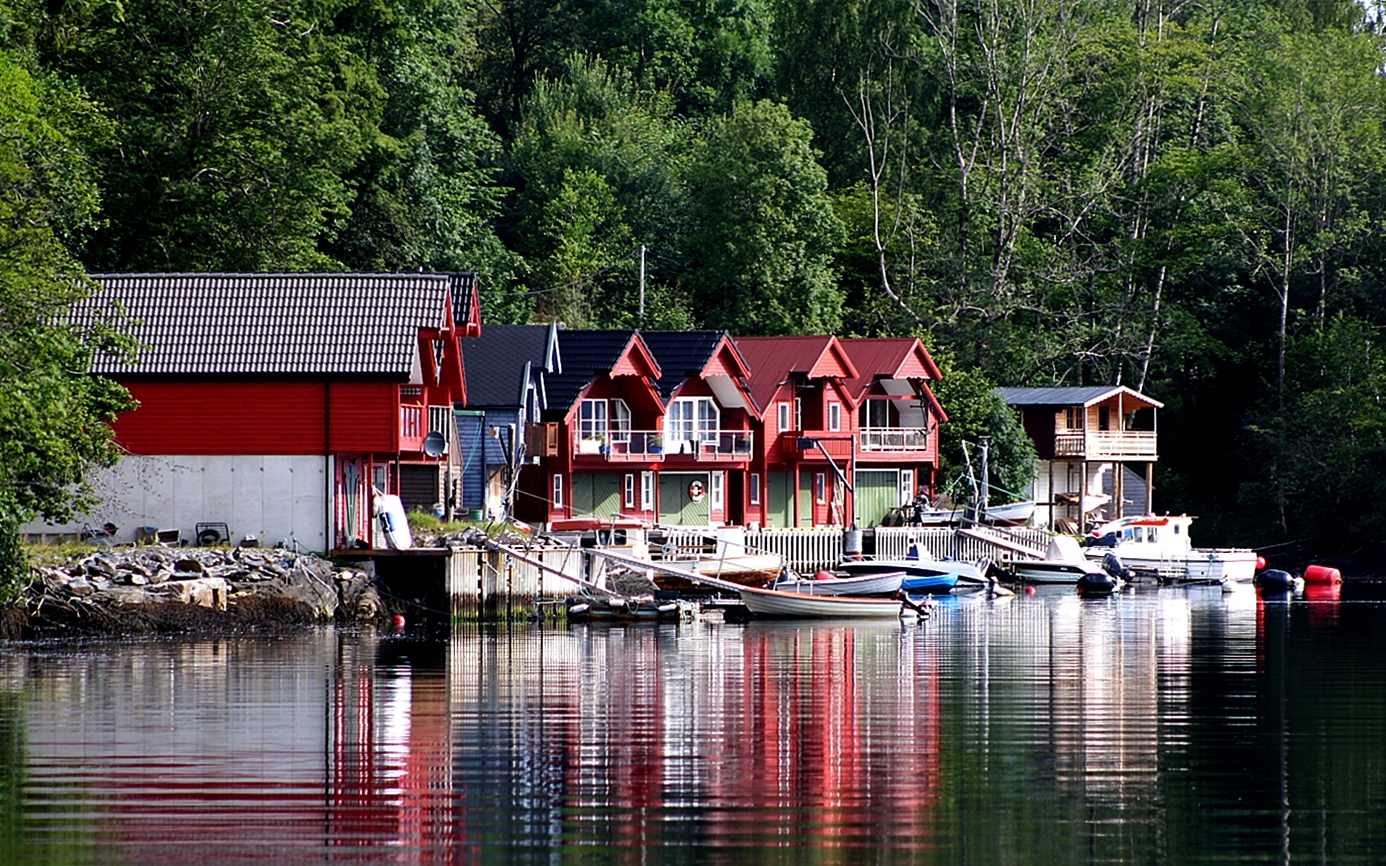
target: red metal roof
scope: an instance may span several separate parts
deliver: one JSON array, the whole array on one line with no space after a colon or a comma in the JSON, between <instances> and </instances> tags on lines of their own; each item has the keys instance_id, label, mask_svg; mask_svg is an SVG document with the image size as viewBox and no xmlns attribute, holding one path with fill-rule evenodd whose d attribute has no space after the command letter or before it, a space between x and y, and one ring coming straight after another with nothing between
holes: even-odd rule
<instances>
[{"instance_id":1,"label":"red metal roof","mask_svg":"<svg viewBox=\"0 0 1386 866\"><path fill-rule=\"evenodd\" d=\"M795 373L809 379L825 378L848 380L858 377L857 370L840 342L833 336L815 335L810 336L739 337L734 341L751 370L751 393L762 411L771 403L777 390Z\"/></svg>"}]
</instances>

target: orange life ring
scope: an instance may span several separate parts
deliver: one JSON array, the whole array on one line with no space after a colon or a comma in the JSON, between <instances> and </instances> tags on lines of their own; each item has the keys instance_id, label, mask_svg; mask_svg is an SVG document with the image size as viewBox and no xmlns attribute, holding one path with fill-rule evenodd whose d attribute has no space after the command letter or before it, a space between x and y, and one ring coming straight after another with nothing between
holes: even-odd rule
<instances>
[{"instance_id":1,"label":"orange life ring","mask_svg":"<svg viewBox=\"0 0 1386 866\"><path fill-rule=\"evenodd\" d=\"M691 501L696 502L701 502L704 498L705 492L703 483L698 480L693 480L688 487L688 494Z\"/></svg>"}]
</instances>

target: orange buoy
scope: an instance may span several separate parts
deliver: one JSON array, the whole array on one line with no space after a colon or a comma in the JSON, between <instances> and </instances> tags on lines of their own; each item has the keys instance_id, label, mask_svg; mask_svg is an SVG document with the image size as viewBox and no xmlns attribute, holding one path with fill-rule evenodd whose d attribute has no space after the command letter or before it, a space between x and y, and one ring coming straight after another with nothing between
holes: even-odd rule
<instances>
[{"instance_id":1,"label":"orange buoy","mask_svg":"<svg viewBox=\"0 0 1386 866\"><path fill-rule=\"evenodd\" d=\"M1306 583L1323 583L1336 584L1342 581L1341 572L1336 568L1317 565L1311 565L1306 568L1303 576Z\"/></svg>"}]
</instances>

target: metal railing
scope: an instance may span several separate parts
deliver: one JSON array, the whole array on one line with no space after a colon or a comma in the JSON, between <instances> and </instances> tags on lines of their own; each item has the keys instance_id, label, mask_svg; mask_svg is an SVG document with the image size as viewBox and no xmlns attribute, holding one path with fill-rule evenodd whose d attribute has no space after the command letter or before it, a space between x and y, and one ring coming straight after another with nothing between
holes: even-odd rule
<instances>
[{"instance_id":1,"label":"metal railing","mask_svg":"<svg viewBox=\"0 0 1386 866\"><path fill-rule=\"evenodd\" d=\"M926 428L863 428L860 432L860 441L862 450L875 452L892 451L910 452L917 451L926 451L928 447L928 432Z\"/></svg>"}]
</instances>

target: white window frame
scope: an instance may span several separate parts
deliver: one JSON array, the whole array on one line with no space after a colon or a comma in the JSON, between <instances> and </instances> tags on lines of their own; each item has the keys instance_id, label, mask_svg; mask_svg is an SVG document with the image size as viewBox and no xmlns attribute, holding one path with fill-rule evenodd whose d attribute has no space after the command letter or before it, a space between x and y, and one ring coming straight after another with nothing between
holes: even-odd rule
<instances>
[{"instance_id":1,"label":"white window frame","mask_svg":"<svg viewBox=\"0 0 1386 866\"><path fill-rule=\"evenodd\" d=\"M629 442L632 425L632 415L628 405L623 399L616 398L611 400L608 424L612 442Z\"/></svg>"},{"instance_id":2,"label":"white window frame","mask_svg":"<svg viewBox=\"0 0 1386 866\"><path fill-rule=\"evenodd\" d=\"M635 475L632 473L626 473L624 479L624 504L626 508L631 509L635 507Z\"/></svg>"},{"instance_id":3,"label":"white window frame","mask_svg":"<svg viewBox=\"0 0 1386 866\"><path fill-rule=\"evenodd\" d=\"M608 433L609 417L608 401L604 399L585 399L581 401L579 412L579 440L596 440L599 436L604 439Z\"/></svg>"},{"instance_id":4,"label":"white window frame","mask_svg":"<svg viewBox=\"0 0 1386 866\"><path fill-rule=\"evenodd\" d=\"M711 499L710 509L715 510L720 510L724 508L725 502L724 489L725 491L724 472L712 472L710 475L710 501Z\"/></svg>"},{"instance_id":5,"label":"white window frame","mask_svg":"<svg viewBox=\"0 0 1386 866\"><path fill-rule=\"evenodd\" d=\"M794 430L803 430L803 421L802 398L796 397L794 400Z\"/></svg>"},{"instance_id":6,"label":"white window frame","mask_svg":"<svg viewBox=\"0 0 1386 866\"><path fill-rule=\"evenodd\" d=\"M898 491L899 505L904 506L909 505L913 502L915 486L914 481L914 469L901 469L898 481Z\"/></svg>"},{"instance_id":7,"label":"white window frame","mask_svg":"<svg viewBox=\"0 0 1386 866\"><path fill-rule=\"evenodd\" d=\"M782 432L790 429L791 417L790 404L786 401L782 401L777 404L777 430Z\"/></svg>"},{"instance_id":8,"label":"white window frame","mask_svg":"<svg viewBox=\"0 0 1386 866\"><path fill-rule=\"evenodd\" d=\"M563 476L558 474L554 474L552 484L552 503L555 508L564 508L564 493Z\"/></svg>"},{"instance_id":9,"label":"white window frame","mask_svg":"<svg viewBox=\"0 0 1386 866\"><path fill-rule=\"evenodd\" d=\"M815 501L820 504L826 504L827 500L826 477L826 473L819 472L815 474L814 484L815 490Z\"/></svg>"},{"instance_id":10,"label":"white window frame","mask_svg":"<svg viewBox=\"0 0 1386 866\"><path fill-rule=\"evenodd\" d=\"M711 397L674 398L670 404L665 420L666 450L672 445L672 450L678 452L680 443L718 442L720 434L720 409Z\"/></svg>"},{"instance_id":11,"label":"white window frame","mask_svg":"<svg viewBox=\"0 0 1386 866\"><path fill-rule=\"evenodd\" d=\"M654 479L654 472L650 470L645 470L641 472L641 511L650 512L654 511L655 503L655 499L654 492L655 488Z\"/></svg>"},{"instance_id":12,"label":"white window frame","mask_svg":"<svg viewBox=\"0 0 1386 866\"><path fill-rule=\"evenodd\" d=\"M841 430L841 420L842 416L840 403L836 401L830 401L827 406L828 410L828 430L832 432L836 432Z\"/></svg>"},{"instance_id":13,"label":"white window frame","mask_svg":"<svg viewBox=\"0 0 1386 866\"><path fill-rule=\"evenodd\" d=\"M749 505L759 505L761 501L760 494L760 473L750 473Z\"/></svg>"}]
</instances>

